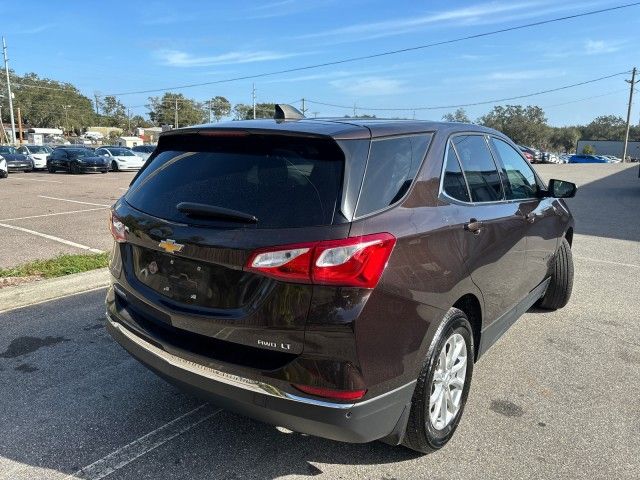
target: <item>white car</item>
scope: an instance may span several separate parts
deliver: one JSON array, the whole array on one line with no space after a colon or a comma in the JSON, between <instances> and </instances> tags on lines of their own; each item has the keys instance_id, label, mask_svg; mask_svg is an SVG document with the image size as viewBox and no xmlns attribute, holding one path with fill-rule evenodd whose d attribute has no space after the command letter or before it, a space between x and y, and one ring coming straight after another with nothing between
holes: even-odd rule
<instances>
[{"instance_id":1,"label":"white car","mask_svg":"<svg viewBox=\"0 0 640 480\"><path fill-rule=\"evenodd\" d=\"M144 165L144 160L133 153L130 149L123 147L119 147L103 147L96 149L95 153L99 156L104 156L110 158L111 171L134 170L138 170Z\"/></svg>"},{"instance_id":2,"label":"white car","mask_svg":"<svg viewBox=\"0 0 640 480\"><path fill-rule=\"evenodd\" d=\"M34 169L46 169L47 165L47 159L50 153L49 149L42 145L23 145L17 149L17 152L25 155L32 161L34 165Z\"/></svg>"},{"instance_id":3,"label":"white car","mask_svg":"<svg viewBox=\"0 0 640 480\"><path fill-rule=\"evenodd\" d=\"M6 161L1 155L0 158L0 178L6 178L8 175L8 169Z\"/></svg>"}]
</instances>

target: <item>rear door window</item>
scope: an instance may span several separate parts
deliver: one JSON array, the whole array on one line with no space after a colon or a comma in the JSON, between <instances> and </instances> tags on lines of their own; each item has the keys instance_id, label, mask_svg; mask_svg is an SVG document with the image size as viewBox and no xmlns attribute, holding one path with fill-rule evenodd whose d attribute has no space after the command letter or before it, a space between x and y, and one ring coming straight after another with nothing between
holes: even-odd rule
<instances>
[{"instance_id":1,"label":"rear door window","mask_svg":"<svg viewBox=\"0 0 640 480\"><path fill-rule=\"evenodd\" d=\"M135 208L154 216L189 224L191 219L176 209L180 202L189 202L239 211L257 217L256 228L278 228L301 227L331 224L340 199L344 164L344 154L335 142L329 139L292 137L280 135L248 135L204 138L200 135L181 135L164 142L155 158L134 180L125 197L126 201Z\"/></svg>"},{"instance_id":2,"label":"rear door window","mask_svg":"<svg viewBox=\"0 0 640 480\"><path fill-rule=\"evenodd\" d=\"M432 135L428 134L413 135L372 140L371 146L360 196L356 210L356 216L358 217L381 210L399 201L409 189L416 175L428 148Z\"/></svg>"},{"instance_id":3,"label":"rear door window","mask_svg":"<svg viewBox=\"0 0 640 480\"><path fill-rule=\"evenodd\" d=\"M444 175L443 184L443 189L446 194L455 199L466 202L470 202L469 194L466 181L462 172L456 153L450 142L448 150Z\"/></svg>"},{"instance_id":4,"label":"rear door window","mask_svg":"<svg viewBox=\"0 0 640 480\"><path fill-rule=\"evenodd\" d=\"M467 181L473 202L477 202L498 201L504 198L500 176L483 135L461 135L453 137L452 141L461 164Z\"/></svg>"}]
</instances>

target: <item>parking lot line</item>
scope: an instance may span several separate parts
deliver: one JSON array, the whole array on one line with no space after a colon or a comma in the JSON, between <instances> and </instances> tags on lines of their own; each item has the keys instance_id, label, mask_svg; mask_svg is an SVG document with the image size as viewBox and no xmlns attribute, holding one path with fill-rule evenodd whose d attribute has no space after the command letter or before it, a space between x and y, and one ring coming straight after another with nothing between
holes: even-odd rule
<instances>
[{"instance_id":1,"label":"parking lot line","mask_svg":"<svg viewBox=\"0 0 640 480\"><path fill-rule=\"evenodd\" d=\"M218 409L209 413L207 409L203 410L208 404L202 404L194 409L168 422L154 430L120 448L91 464L66 477L65 480L72 479L99 480L122 468L135 460L214 416L223 409Z\"/></svg>"},{"instance_id":2,"label":"parking lot line","mask_svg":"<svg viewBox=\"0 0 640 480\"><path fill-rule=\"evenodd\" d=\"M80 210L60 212L45 214L36 215L21 217L10 218L4 219L0 219L0 222L14 221L30 219L37 218L53 216L62 215L73 214L85 212L91 212L95 211L104 210L109 207L96 207L98 208L93 208Z\"/></svg>"},{"instance_id":3,"label":"parking lot line","mask_svg":"<svg viewBox=\"0 0 640 480\"><path fill-rule=\"evenodd\" d=\"M581 256L577 255L573 255L574 258L585 261L588 261L601 263L613 265L634 268L640 268L640 265L619 262L599 259Z\"/></svg>"},{"instance_id":4,"label":"parking lot line","mask_svg":"<svg viewBox=\"0 0 640 480\"><path fill-rule=\"evenodd\" d=\"M15 179L10 177L12 181L13 180L26 180L40 182L52 183L56 183L60 184L64 182L53 180L49 180L39 179L24 177L17 178Z\"/></svg>"},{"instance_id":5,"label":"parking lot line","mask_svg":"<svg viewBox=\"0 0 640 480\"><path fill-rule=\"evenodd\" d=\"M11 229L28 233L61 243L81 249L94 253L103 253L103 250L96 249L80 244L54 236L32 230L21 227L16 226L3 223L0 223L0 227Z\"/></svg>"},{"instance_id":6,"label":"parking lot line","mask_svg":"<svg viewBox=\"0 0 640 480\"><path fill-rule=\"evenodd\" d=\"M54 200L63 201L74 203L89 205L106 207L110 207L111 205L102 204L87 202L68 199L42 195L38 195L38 197L48 199Z\"/></svg>"}]
</instances>

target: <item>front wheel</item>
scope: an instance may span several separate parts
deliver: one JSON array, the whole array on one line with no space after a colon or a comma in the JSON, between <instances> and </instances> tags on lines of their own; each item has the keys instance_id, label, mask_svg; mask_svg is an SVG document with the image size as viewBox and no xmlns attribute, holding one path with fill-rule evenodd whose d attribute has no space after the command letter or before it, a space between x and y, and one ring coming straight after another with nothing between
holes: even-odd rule
<instances>
[{"instance_id":1,"label":"front wheel","mask_svg":"<svg viewBox=\"0 0 640 480\"><path fill-rule=\"evenodd\" d=\"M48 172L54 174L52 173L56 173L56 170L54 166L52 165L48 165L47 168Z\"/></svg>"},{"instance_id":2,"label":"front wheel","mask_svg":"<svg viewBox=\"0 0 640 480\"><path fill-rule=\"evenodd\" d=\"M474 351L472 328L465 313L458 309L452 307L446 314L433 342L422 370L418 378L412 401L411 409L403 444L410 449L425 453L441 448L451 439L460 421L467 398L473 371Z\"/></svg>"},{"instance_id":3,"label":"front wheel","mask_svg":"<svg viewBox=\"0 0 640 480\"><path fill-rule=\"evenodd\" d=\"M80 174L81 172L80 166L76 163L71 163L70 166L70 173L73 174Z\"/></svg>"},{"instance_id":4,"label":"front wheel","mask_svg":"<svg viewBox=\"0 0 640 480\"><path fill-rule=\"evenodd\" d=\"M574 271L571 248L565 237L562 242L555 256L553 264L551 269L550 282L544 295L538 302L537 306L544 309L555 310L564 307L569 301L572 291Z\"/></svg>"},{"instance_id":5,"label":"front wheel","mask_svg":"<svg viewBox=\"0 0 640 480\"><path fill-rule=\"evenodd\" d=\"M119 170L118 164L114 159L111 163L111 170L114 172L118 172Z\"/></svg>"}]
</instances>

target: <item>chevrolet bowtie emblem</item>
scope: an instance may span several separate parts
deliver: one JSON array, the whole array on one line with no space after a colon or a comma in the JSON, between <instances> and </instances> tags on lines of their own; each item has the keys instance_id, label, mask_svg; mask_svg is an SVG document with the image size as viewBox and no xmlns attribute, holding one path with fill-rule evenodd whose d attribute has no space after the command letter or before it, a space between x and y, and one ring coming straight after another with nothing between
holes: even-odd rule
<instances>
[{"instance_id":1,"label":"chevrolet bowtie emblem","mask_svg":"<svg viewBox=\"0 0 640 480\"><path fill-rule=\"evenodd\" d=\"M171 239L165 239L167 240L162 240L158 245L159 247L163 249L168 253L174 253L182 251L182 250L184 246L183 244L176 243L175 240Z\"/></svg>"}]
</instances>

